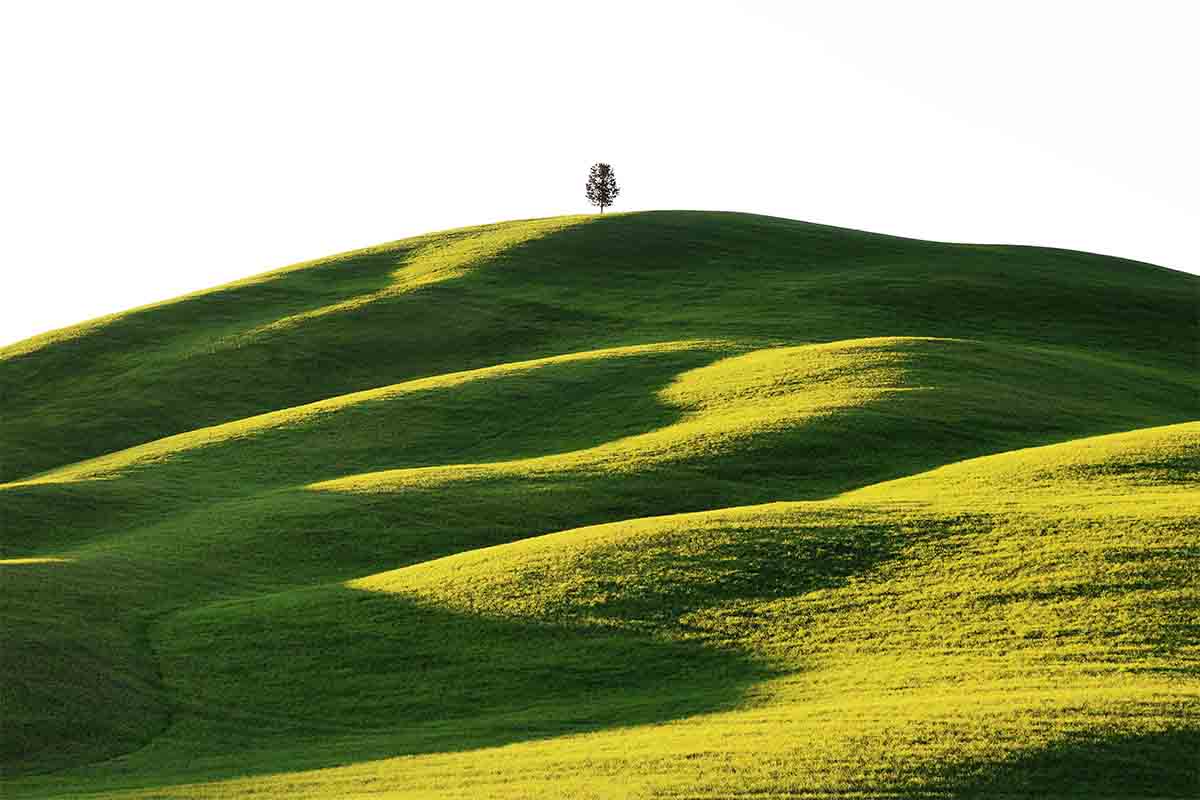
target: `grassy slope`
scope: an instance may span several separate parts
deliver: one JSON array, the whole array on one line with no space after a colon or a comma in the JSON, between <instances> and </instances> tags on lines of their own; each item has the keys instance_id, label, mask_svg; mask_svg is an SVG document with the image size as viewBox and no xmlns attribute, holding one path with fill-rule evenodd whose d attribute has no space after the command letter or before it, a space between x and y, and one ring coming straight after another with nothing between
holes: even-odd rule
<instances>
[{"instance_id":1,"label":"grassy slope","mask_svg":"<svg viewBox=\"0 0 1200 800\"><path fill-rule=\"evenodd\" d=\"M767 792L1040 793L1187 796L1198 784L1187 755L1197 748L1196 505L1196 410L1196 279L1146 265L1060 250L927 243L747 215L666 212L521 222L436 234L297 267L26 341L0 352L4 405L0 511L4 516L4 765L14 795L167 787L172 794L494 791L498 795L575 791L604 775L598 794Z\"/></svg>"}]
</instances>

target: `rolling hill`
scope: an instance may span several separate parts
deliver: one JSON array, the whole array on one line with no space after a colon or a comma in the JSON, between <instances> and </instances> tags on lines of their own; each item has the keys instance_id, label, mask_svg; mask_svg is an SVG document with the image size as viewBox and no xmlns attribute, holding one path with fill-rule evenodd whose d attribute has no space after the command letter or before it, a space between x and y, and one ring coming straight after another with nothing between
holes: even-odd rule
<instances>
[{"instance_id":1,"label":"rolling hill","mask_svg":"<svg viewBox=\"0 0 1200 800\"><path fill-rule=\"evenodd\" d=\"M749 214L650 212L519 221L437 233L306 263L36 337L0 350L0 567L3 796L8 797L1029 797L1190 798L1200 795L1200 459L1199 278L1148 264L1058 249L925 242Z\"/></svg>"}]
</instances>

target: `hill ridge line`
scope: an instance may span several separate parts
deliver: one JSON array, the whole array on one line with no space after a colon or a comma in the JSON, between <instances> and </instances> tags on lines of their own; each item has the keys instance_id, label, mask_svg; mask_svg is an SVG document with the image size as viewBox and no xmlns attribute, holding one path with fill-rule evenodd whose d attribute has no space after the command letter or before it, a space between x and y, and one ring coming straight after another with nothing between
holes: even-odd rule
<instances>
[{"instance_id":1,"label":"hill ridge line","mask_svg":"<svg viewBox=\"0 0 1200 800\"><path fill-rule=\"evenodd\" d=\"M308 412L315 414L363 402L388 399L431 389L451 388L467 382L531 371L544 366L647 354L687 350L732 350L745 348L733 341L714 339L691 339L609 347L527 359L427 376L351 392L181 432L60 466L26 477L0 484L0 489L24 485L87 479L88 475L62 475L98 465L121 455L154 448L170 442L176 442L208 432L230 429L296 412ZM278 426L263 425L252 430L267 430ZM283 421L280 426L286 426L289 422Z\"/></svg>"},{"instance_id":2,"label":"hill ridge line","mask_svg":"<svg viewBox=\"0 0 1200 800\"><path fill-rule=\"evenodd\" d=\"M922 471L883 480L823 497L794 500L774 500L757 503L728 505L693 511L674 512L616 519L542 533L519 539L470 549L351 580L349 584L381 574L413 569L435 562L467 557L484 551L518 547L537 540L635 523L698 520L725 513L733 514L797 508L831 509L860 500L872 505L879 504L916 503L927 507L932 501L871 497L869 493L895 487L902 487L916 479L935 477L942 473L973 466L983 466L1024 455L1036 456L1083 445L1111 443L1136 435L1173 432L1194 433L1200 445L1200 421L1138 427L1110 433L1076 437L1045 444L1014 448L951 462ZM1200 499L1200 485L1193 490ZM282 591L302 591L304 587Z\"/></svg>"}]
</instances>

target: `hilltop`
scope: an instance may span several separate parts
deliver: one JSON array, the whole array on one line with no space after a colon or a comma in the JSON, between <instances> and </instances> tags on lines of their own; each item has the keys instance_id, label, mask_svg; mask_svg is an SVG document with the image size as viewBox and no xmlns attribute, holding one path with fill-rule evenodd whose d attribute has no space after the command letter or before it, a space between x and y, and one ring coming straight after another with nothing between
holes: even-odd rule
<instances>
[{"instance_id":1,"label":"hilltop","mask_svg":"<svg viewBox=\"0 0 1200 800\"><path fill-rule=\"evenodd\" d=\"M0 348L0 491L4 714L0 764L7 796L531 796L943 796L1192 797L1200 790L1200 596L1200 447L1197 302L1200 278L1152 265L1060 249L927 242L741 213L653 212L519 221L436 233L301 264Z\"/></svg>"}]
</instances>

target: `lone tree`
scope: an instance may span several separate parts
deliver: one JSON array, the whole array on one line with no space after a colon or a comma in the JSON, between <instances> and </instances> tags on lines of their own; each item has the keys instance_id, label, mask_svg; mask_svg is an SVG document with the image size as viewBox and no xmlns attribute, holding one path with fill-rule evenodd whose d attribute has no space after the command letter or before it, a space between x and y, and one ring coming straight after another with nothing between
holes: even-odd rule
<instances>
[{"instance_id":1,"label":"lone tree","mask_svg":"<svg viewBox=\"0 0 1200 800\"><path fill-rule=\"evenodd\" d=\"M591 167L586 187L586 197L591 204L599 206L602 214L607 206L611 206L620 191L615 179L615 174L611 166L606 163L596 163Z\"/></svg>"}]
</instances>

